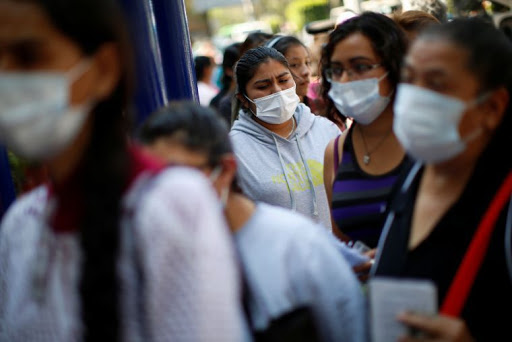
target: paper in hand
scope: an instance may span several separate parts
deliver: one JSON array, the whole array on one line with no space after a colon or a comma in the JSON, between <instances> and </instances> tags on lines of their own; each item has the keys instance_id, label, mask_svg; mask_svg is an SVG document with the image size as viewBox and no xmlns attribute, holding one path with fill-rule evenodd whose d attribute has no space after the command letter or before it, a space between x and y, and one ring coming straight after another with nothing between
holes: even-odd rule
<instances>
[{"instance_id":1,"label":"paper in hand","mask_svg":"<svg viewBox=\"0 0 512 342\"><path fill-rule=\"evenodd\" d=\"M371 337L372 342L393 342L407 333L407 327L401 323L396 319L397 315L405 311L411 311L426 314L437 314L437 290L432 281L394 278L377 277L370 280L368 286L369 293L370 315Z\"/></svg>"}]
</instances>

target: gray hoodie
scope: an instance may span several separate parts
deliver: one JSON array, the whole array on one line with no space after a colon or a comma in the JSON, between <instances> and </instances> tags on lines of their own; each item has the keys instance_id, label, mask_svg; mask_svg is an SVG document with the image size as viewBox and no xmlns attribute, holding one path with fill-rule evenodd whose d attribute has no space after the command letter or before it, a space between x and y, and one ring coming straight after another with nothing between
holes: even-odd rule
<instances>
[{"instance_id":1,"label":"gray hoodie","mask_svg":"<svg viewBox=\"0 0 512 342\"><path fill-rule=\"evenodd\" d=\"M330 210L325 191L323 177L323 168L324 152L328 142L341 133L337 126L325 118L312 114L309 107L299 104L294 114L297 124L295 132L287 139L275 134L252 119L251 114L241 110L239 114L239 119L235 121L230 134L238 164L238 174L240 186L246 195L254 200L292 209L309 217L331 229Z\"/></svg>"}]
</instances>

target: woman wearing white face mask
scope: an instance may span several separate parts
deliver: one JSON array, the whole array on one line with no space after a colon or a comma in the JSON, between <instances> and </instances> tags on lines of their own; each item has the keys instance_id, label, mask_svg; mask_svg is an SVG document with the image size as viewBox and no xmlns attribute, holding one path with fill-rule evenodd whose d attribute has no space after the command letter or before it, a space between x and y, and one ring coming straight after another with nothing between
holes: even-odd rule
<instances>
[{"instance_id":1,"label":"woman wearing white face mask","mask_svg":"<svg viewBox=\"0 0 512 342\"><path fill-rule=\"evenodd\" d=\"M242 320L234 255L223 219L215 204L216 198L207 181L199 172L181 169L165 170L129 142L127 124L131 98L131 52L120 8L115 0L75 0L71 1L31 0L17 1L1 0L0 8L0 140L20 156L42 164L48 169L49 181L16 200L1 220L0 234L0 341L22 342L109 341L240 341Z\"/></svg>"},{"instance_id":2,"label":"woman wearing white face mask","mask_svg":"<svg viewBox=\"0 0 512 342\"><path fill-rule=\"evenodd\" d=\"M399 64L405 51L405 41L401 31L391 19L377 13L365 13L344 22L331 33L322 55L324 97L329 106L331 115L343 114L355 120L348 132L330 142L326 149L324 174L326 190L330 201L334 230L341 239L354 241L359 240L371 248L376 247L384 221L387 200L397 176L407 163L404 152L392 131L393 117L393 101L399 76ZM364 266L368 270L369 264Z\"/></svg>"},{"instance_id":3,"label":"woman wearing white face mask","mask_svg":"<svg viewBox=\"0 0 512 342\"><path fill-rule=\"evenodd\" d=\"M438 27L430 27L414 42L405 59L402 75L403 84L399 84L395 106L395 134L408 153L418 161L397 185L399 190L391 203L386 227L379 245L376 266L372 273L378 276L430 279L437 285L440 316L425 316L418 314L404 314L399 317L402 322L422 332L422 339L408 337L401 341L507 341L512 339L508 315L501 314L512 306L512 156L511 152L512 110L512 46L505 36L491 25L481 20L456 20Z\"/></svg>"},{"instance_id":4,"label":"woman wearing white face mask","mask_svg":"<svg viewBox=\"0 0 512 342\"><path fill-rule=\"evenodd\" d=\"M237 98L241 105L239 119L235 121L230 134L239 166L240 184L244 192L252 199L292 209L308 216L321 223L330 230L329 209L323 183L323 151L329 140L340 134L339 129L327 119L313 115L307 106L301 104L295 90L295 83L284 56L273 48L260 47L249 51L238 61L235 70L237 85Z\"/></svg>"}]
</instances>

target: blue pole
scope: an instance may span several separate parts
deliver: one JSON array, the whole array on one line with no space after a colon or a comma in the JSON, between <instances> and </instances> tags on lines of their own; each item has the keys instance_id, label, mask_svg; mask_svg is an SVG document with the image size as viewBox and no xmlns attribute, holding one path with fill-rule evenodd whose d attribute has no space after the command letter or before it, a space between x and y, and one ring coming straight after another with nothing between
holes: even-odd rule
<instances>
[{"instance_id":1,"label":"blue pole","mask_svg":"<svg viewBox=\"0 0 512 342\"><path fill-rule=\"evenodd\" d=\"M135 52L137 73L135 102L137 110L136 125L140 124L149 114L172 100L191 99L198 101L197 90L190 39L186 14L184 0L120 0L124 8L130 29Z\"/></svg>"},{"instance_id":2,"label":"blue pole","mask_svg":"<svg viewBox=\"0 0 512 342\"><path fill-rule=\"evenodd\" d=\"M15 191L12 179L7 153L5 148L0 146L0 219L10 205L15 199Z\"/></svg>"}]
</instances>

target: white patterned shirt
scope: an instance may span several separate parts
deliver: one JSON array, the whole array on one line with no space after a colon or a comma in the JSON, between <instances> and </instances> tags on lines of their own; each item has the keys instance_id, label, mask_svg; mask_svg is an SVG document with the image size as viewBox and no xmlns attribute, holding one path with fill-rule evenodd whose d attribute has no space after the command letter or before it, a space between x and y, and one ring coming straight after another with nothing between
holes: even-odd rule
<instances>
[{"instance_id":1,"label":"white patterned shirt","mask_svg":"<svg viewBox=\"0 0 512 342\"><path fill-rule=\"evenodd\" d=\"M173 168L164 171L147 183L139 179L125 198L126 205L135 204L133 215L124 214L121 226L121 244L118 267L121 290L121 331L124 341L146 341L149 334L152 341L242 341L243 324L240 305L238 275L235 267L232 243L215 195L207 180L196 171L183 168ZM22 197L10 208L2 223L0 233L0 341L15 342L19 341L64 342L82 340L83 328L80 313L79 283L80 279L81 250L77 232L57 233L47 224L46 213L52 201L48 201L48 189L43 186ZM142 271L144 282L139 280Z\"/></svg>"}]
</instances>

